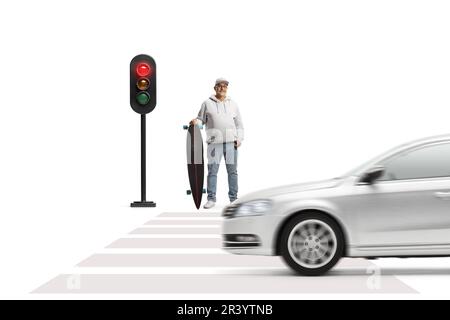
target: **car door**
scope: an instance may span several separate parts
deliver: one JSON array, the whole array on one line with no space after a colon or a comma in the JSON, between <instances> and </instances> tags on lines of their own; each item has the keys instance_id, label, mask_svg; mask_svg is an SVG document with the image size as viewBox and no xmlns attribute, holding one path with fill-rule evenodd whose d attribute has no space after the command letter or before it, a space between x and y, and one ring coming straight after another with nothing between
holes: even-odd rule
<instances>
[{"instance_id":1,"label":"car door","mask_svg":"<svg viewBox=\"0 0 450 320\"><path fill-rule=\"evenodd\" d=\"M450 250L450 142L423 145L413 148L381 161L377 165L385 166L385 173L374 184L368 185L356 184L354 188L354 195L352 208L356 231L355 239L358 247L375 248L381 246L388 250L392 250L393 255L403 250L416 249L418 255L422 249L437 250L435 254L442 254L442 250Z\"/></svg>"}]
</instances>

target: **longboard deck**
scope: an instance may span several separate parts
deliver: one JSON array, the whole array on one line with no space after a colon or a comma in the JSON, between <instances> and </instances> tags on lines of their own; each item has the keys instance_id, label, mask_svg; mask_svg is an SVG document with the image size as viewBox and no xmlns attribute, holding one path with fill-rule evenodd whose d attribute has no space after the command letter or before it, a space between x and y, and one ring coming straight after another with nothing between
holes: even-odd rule
<instances>
[{"instance_id":1,"label":"longboard deck","mask_svg":"<svg viewBox=\"0 0 450 320\"><path fill-rule=\"evenodd\" d=\"M189 180L191 191L194 201L196 208L199 209L201 204L203 191L204 177L204 152L202 135L198 126L190 125L187 130L186 150L187 154L187 165Z\"/></svg>"}]
</instances>

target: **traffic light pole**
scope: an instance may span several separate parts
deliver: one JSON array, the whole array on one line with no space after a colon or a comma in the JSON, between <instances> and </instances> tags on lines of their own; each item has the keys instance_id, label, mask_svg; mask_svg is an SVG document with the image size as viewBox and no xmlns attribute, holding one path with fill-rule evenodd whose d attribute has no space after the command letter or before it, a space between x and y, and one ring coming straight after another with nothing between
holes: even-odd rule
<instances>
[{"instance_id":1,"label":"traffic light pole","mask_svg":"<svg viewBox=\"0 0 450 320\"><path fill-rule=\"evenodd\" d=\"M141 202L146 202L146 115L142 113L141 118Z\"/></svg>"},{"instance_id":2,"label":"traffic light pole","mask_svg":"<svg viewBox=\"0 0 450 320\"><path fill-rule=\"evenodd\" d=\"M152 201L146 201L146 115L141 113L141 201L136 201L130 204L131 207L156 207L156 203Z\"/></svg>"}]
</instances>

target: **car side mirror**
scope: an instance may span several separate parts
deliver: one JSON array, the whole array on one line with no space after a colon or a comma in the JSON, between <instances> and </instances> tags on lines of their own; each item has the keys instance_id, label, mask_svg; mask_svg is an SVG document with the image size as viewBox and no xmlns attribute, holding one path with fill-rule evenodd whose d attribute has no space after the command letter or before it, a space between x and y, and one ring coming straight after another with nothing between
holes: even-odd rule
<instances>
[{"instance_id":1,"label":"car side mirror","mask_svg":"<svg viewBox=\"0 0 450 320\"><path fill-rule=\"evenodd\" d=\"M386 169L382 166L377 166L372 168L363 174L362 178L360 179L360 183L367 184L372 184L384 174L385 170Z\"/></svg>"}]
</instances>

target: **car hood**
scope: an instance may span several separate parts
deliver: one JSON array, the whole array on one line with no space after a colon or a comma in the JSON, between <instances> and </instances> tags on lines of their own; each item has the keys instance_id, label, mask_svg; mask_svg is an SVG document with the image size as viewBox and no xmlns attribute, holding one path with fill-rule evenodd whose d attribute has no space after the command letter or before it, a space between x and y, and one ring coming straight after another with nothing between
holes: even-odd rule
<instances>
[{"instance_id":1,"label":"car hood","mask_svg":"<svg viewBox=\"0 0 450 320\"><path fill-rule=\"evenodd\" d=\"M261 190L251 193L239 198L239 199L233 203L237 204L253 200L260 199L265 199L276 196L291 193L307 191L330 188L334 187L340 184L344 180L341 178L336 178L334 179L324 180L320 181L304 183L294 184L282 186L266 189Z\"/></svg>"}]
</instances>

